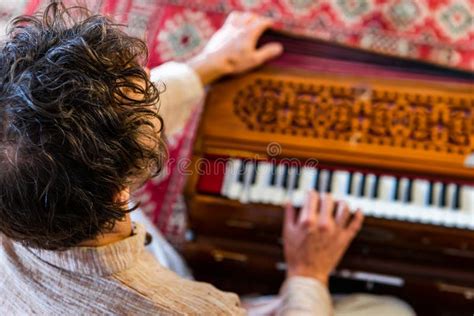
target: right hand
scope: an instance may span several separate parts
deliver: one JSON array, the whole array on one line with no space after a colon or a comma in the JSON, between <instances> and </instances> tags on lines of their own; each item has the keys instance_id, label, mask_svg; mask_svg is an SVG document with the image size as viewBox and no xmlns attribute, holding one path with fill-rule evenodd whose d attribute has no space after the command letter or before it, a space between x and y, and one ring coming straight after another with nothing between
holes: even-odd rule
<instances>
[{"instance_id":1,"label":"right hand","mask_svg":"<svg viewBox=\"0 0 474 316\"><path fill-rule=\"evenodd\" d=\"M208 85L222 76L241 73L252 69L281 54L283 50L283 46L277 42L269 43L257 48L257 42L264 31L273 25L273 20L249 12L232 12L228 17L223 25L210 39L203 50L198 55L191 59L188 63L200 77L203 85Z\"/></svg>"},{"instance_id":2,"label":"right hand","mask_svg":"<svg viewBox=\"0 0 474 316\"><path fill-rule=\"evenodd\" d=\"M361 227L363 220L363 215L359 209L351 219L347 204L343 202L337 202L328 194L320 195L314 191L308 193L306 201L297 218L295 210L290 204L286 206L285 219L283 231L284 251L287 264L287 277L296 276L312 277L327 285L330 273L334 270L351 242Z\"/></svg>"}]
</instances>

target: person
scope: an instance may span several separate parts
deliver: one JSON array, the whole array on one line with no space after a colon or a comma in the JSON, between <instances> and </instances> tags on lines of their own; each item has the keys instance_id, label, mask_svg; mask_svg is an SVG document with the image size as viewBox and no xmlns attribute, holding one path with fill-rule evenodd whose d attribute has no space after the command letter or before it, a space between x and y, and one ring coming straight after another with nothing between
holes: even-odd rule
<instances>
[{"instance_id":1,"label":"person","mask_svg":"<svg viewBox=\"0 0 474 316\"><path fill-rule=\"evenodd\" d=\"M246 314L237 295L220 291L211 285L184 279L164 267L145 249L146 231L142 224L132 222L130 213L139 207L130 202L131 193L160 172L166 158L165 133L173 134L189 112L186 108L204 95L204 86L223 76L247 71L280 54L283 48L275 42L256 49L256 40L272 22L250 14L231 14L200 55L184 64L169 63L152 70L151 79L142 64L146 61L147 49L144 42L128 35L106 17L91 14L80 8L68 9L56 1L47 6L41 17L24 16L15 18L0 55L0 312L7 315L28 314L99 314L239 315ZM281 289L280 298L272 313L283 315L330 315L334 312L327 288L328 277L363 223L363 215L358 211L351 217L346 203L310 191L299 215L290 205L286 209L283 237L288 276ZM375 311L395 315L413 315L409 307L393 299L377 300L371 297ZM166 90L160 91L154 80L165 82Z\"/></svg>"}]
</instances>

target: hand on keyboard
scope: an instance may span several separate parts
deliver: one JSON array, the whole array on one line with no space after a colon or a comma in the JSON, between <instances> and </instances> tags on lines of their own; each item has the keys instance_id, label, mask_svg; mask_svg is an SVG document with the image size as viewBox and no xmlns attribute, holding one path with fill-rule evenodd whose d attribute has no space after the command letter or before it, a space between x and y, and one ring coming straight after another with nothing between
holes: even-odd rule
<instances>
[{"instance_id":1,"label":"hand on keyboard","mask_svg":"<svg viewBox=\"0 0 474 316\"><path fill-rule=\"evenodd\" d=\"M279 43L270 43L257 48L257 42L264 31L273 25L273 21L268 18L261 17L255 14L234 12L229 15L224 24L211 38L201 53L187 62L194 69L201 79L202 83L206 85L211 83L222 76L241 73L256 67L271 59L276 57L282 53L284 47Z\"/></svg>"},{"instance_id":2,"label":"hand on keyboard","mask_svg":"<svg viewBox=\"0 0 474 316\"><path fill-rule=\"evenodd\" d=\"M329 274L334 270L344 253L362 225L363 219L363 212L357 211L352 217L345 202L336 202L330 194L319 194L314 191L307 193L306 200L298 216L291 203L286 206L285 222L283 231L284 251L288 269L288 277L295 276L312 277L327 285Z\"/></svg>"}]
</instances>

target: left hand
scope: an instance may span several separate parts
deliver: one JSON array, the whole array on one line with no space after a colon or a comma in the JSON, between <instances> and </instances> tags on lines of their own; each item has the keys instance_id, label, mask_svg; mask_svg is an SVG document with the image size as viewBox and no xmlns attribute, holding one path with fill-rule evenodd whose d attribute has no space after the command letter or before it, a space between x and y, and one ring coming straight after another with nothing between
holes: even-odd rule
<instances>
[{"instance_id":1,"label":"left hand","mask_svg":"<svg viewBox=\"0 0 474 316\"><path fill-rule=\"evenodd\" d=\"M228 17L223 25L211 38L201 53L189 61L188 63L198 74L205 86L224 75L235 74L244 72L258 66L282 53L284 47L279 43L269 43L257 49L257 41L265 30L272 26L273 23L271 19L265 18L252 13L232 12Z\"/></svg>"},{"instance_id":2,"label":"left hand","mask_svg":"<svg viewBox=\"0 0 474 316\"><path fill-rule=\"evenodd\" d=\"M361 227L363 220L363 215L359 210L351 217L348 206L345 202L336 202L331 195L324 194L320 195L312 190L308 195L305 203L297 217L294 208L289 204L286 208L283 235L284 253L288 268L287 277L298 276L311 277L327 285L330 273L334 270L351 242Z\"/></svg>"}]
</instances>

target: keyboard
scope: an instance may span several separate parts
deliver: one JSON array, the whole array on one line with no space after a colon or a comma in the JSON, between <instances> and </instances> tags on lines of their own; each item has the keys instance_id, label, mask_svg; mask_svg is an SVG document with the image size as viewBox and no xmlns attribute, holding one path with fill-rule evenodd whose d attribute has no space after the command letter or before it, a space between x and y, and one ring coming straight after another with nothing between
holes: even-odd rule
<instances>
[{"instance_id":1,"label":"keyboard","mask_svg":"<svg viewBox=\"0 0 474 316\"><path fill-rule=\"evenodd\" d=\"M413 222L474 230L474 186L470 184L451 182L444 182L436 180L399 176L387 173L375 173L353 170L344 170L314 166L301 166L297 162L283 163L238 159L230 159L219 163L225 163L224 171L219 191L207 189L208 193L214 193L231 200L236 200L244 204L259 203L283 206L289 202L295 207L301 207L304 202L305 196L309 190L315 190L321 193L331 193L335 199L347 202L352 211L359 209L367 216L395 220ZM206 191L206 187L200 190Z\"/></svg>"}]
</instances>

